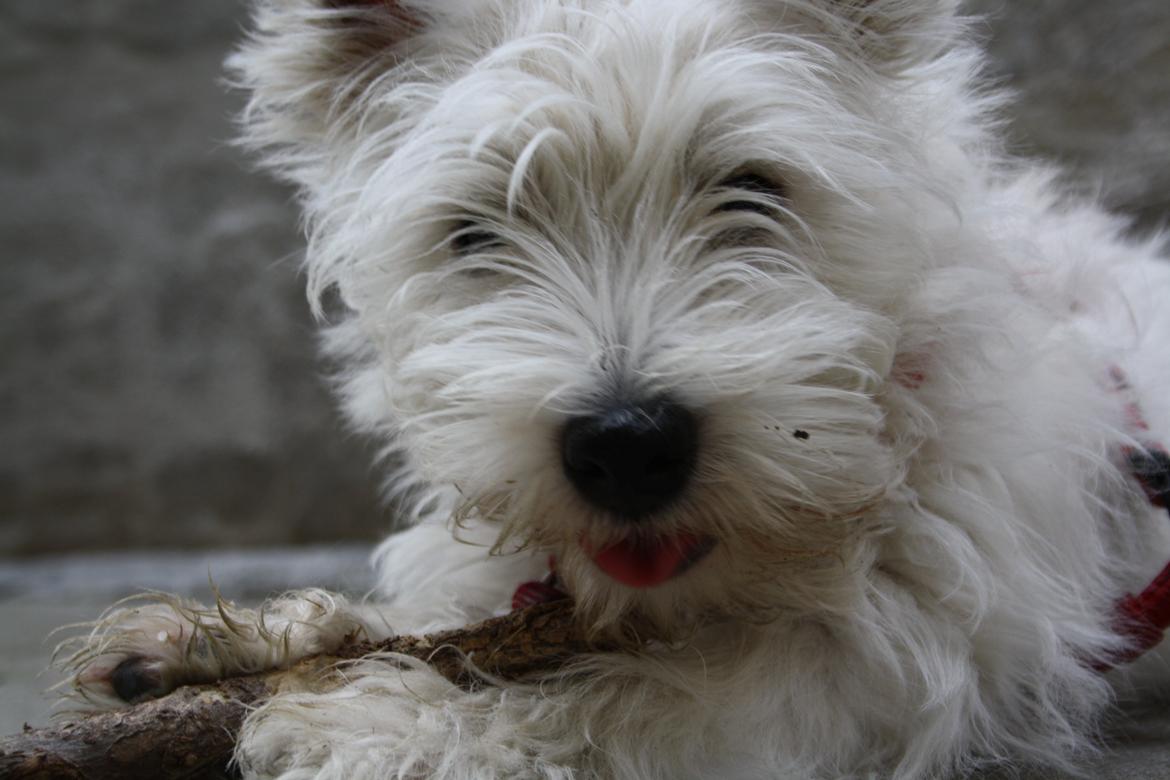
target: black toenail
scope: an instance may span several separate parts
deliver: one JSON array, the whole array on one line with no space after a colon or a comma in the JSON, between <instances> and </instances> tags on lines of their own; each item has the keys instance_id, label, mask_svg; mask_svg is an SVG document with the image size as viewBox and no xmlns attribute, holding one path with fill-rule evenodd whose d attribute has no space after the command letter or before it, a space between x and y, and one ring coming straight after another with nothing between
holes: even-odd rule
<instances>
[{"instance_id":1,"label":"black toenail","mask_svg":"<svg viewBox=\"0 0 1170 780\"><path fill-rule=\"evenodd\" d=\"M130 704L147 698L153 698L164 694L163 682L158 671L148 667L145 658L138 656L133 656L121 661L111 674L110 681L116 694L123 700Z\"/></svg>"}]
</instances>

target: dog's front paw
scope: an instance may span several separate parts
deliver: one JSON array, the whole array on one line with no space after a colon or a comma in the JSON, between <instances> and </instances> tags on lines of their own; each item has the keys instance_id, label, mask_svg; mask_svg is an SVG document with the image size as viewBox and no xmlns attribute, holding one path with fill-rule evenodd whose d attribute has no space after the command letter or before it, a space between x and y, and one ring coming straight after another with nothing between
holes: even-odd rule
<instances>
[{"instance_id":1,"label":"dog's front paw","mask_svg":"<svg viewBox=\"0 0 1170 780\"><path fill-rule=\"evenodd\" d=\"M91 625L88 633L65 641L58 648L58 663L68 674L73 694L88 704L105 707L116 706L162 696L182 685L213 681L222 675L223 665L215 635L226 625L217 611L208 610L175 597L159 594L141 598L138 603L114 607Z\"/></svg>"},{"instance_id":2,"label":"dog's front paw","mask_svg":"<svg viewBox=\"0 0 1170 780\"><path fill-rule=\"evenodd\" d=\"M358 611L343 597L313 588L284 594L256 609L241 608L220 599L211 609L167 594L153 594L121 602L88 627L88 633L62 642L55 656L69 675L74 697L92 705L111 707L161 696L180 686L213 682L232 675L250 674L287 666L307 656L329 651L352 637L381 635L367 627Z\"/></svg>"}]
</instances>

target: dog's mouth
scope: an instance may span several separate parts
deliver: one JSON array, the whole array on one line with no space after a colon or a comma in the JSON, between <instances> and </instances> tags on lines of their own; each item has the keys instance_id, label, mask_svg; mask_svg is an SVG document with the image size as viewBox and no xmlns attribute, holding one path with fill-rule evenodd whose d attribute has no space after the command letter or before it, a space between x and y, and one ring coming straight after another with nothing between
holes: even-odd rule
<instances>
[{"instance_id":1,"label":"dog's mouth","mask_svg":"<svg viewBox=\"0 0 1170 780\"><path fill-rule=\"evenodd\" d=\"M587 543L582 542L583 548L597 567L614 580L624 585L635 588L651 588L662 584L686 572L710 553L716 545L716 540L710 537L691 533L681 533L673 536L656 537L652 539L629 539L610 544L594 551Z\"/></svg>"}]
</instances>

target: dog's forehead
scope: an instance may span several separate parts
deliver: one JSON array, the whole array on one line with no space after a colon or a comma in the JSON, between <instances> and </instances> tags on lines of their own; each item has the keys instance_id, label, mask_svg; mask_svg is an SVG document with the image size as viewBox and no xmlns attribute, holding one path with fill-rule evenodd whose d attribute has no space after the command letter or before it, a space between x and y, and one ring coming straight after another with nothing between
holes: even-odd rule
<instances>
[{"instance_id":1,"label":"dog's forehead","mask_svg":"<svg viewBox=\"0 0 1170 780\"><path fill-rule=\"evenodd\" d=\"M606 115L645 121L656 115L676 123L686 115L685 105L700 107L737 98L747 101L765 79L780 90L786 78L807 77L811 66L809 41L794 35L763 34L733 1L718 5L718 13L687 13L693 1L665 5L653 3L603 5L597 12L559 6L534 20L522 17L506 27L501 39L463 77L484 99L483 106L495 105L501 110L515 110L517 104L563 97L579 105L591 105Z\"/></svg>"},{"instance_id":2,"label":"dog's forehead","mask_svg":"<svg viewBox=\"0 0 1170 780\"><path fill-rule=\"evenodd\" d=\"M753 156L780 164L787 149L808 150L823 135L825 118L839 112L825 83L824 48L799 35L763 31L741 3L682 0L678 2L582 4L540 3L545 13L503 18L493 43L442 88L431 114L419 128L433 150L436 127L453 143L443 146L456 156L481 156L489 148L501 162L522 160L536 167L550 159L574 172L587 165L594 175L593 186L627 173L632 164L651 176L687 169L715 176Z\"/></svg>"}]
</instances>

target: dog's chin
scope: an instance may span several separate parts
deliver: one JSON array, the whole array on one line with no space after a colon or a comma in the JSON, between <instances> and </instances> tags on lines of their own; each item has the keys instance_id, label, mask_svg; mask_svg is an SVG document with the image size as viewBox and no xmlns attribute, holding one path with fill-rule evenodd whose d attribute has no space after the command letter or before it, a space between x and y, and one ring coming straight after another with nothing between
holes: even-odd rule
<instances>
[{"instance_id":1,"label":"dog's chin","mask_svg":"<svg viewBox=\"0 0 1170 780\"><path fill-rule=\"evenodd\" d=\"M681 532L651 538L631 537L595 547L583 538L581 545L585 553L599 571L621 585L637 589L656 588L683 575L707 557L717 544L713 537L690 532Z\"/></svg>"}]
</instances>

